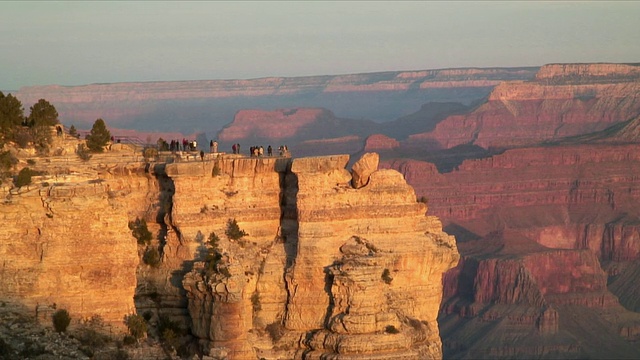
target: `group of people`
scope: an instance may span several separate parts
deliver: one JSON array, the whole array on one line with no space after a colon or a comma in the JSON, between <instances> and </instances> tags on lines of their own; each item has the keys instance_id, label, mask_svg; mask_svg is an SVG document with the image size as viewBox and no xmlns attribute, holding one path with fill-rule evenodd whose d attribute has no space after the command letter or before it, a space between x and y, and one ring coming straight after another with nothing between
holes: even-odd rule
<instances>
[{"instance_id":1,"label":"group of people","mask_svg":"<svg viewBox=\"0 0 640 360\"><path fill-rule=\"evenodd\" d=\"M251 146L249 150L250 157L260 157L264 156L265 151L263 146ZM288 149L286 145L282 145L278 148L280 156L284 156L288 154ZM240 154L240 144L235 144L231 147L235 154ZM268 156L273 156L273 149L271 145L268 145L266 152Z\"/></svg>"},{"instance_id":2,"label":"group of people","mask_svg":"<svg viewBox=\"0 0 640 360\"><path fill-rule=\"evenodd\" d=\"M169 146L169 150L173 152L174 151L195 151L197 148L197 142L194 140L190 141L184 138L183 138L181 143L179 140L172 140Z\"/></svg>"}]
</instances>

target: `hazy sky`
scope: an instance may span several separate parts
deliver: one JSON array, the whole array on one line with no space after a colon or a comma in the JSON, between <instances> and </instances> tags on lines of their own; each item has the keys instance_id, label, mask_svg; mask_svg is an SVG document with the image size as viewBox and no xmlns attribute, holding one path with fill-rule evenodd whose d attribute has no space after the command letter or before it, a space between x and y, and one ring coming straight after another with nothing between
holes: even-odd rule
<instances>
[{"instance_id":1,"label":"hazy sky","mask_svg":"<svg viewBox=\"0 0 640 360\"><path fill-rule=\"evenodd\" d=\"M17 90L22 86L54 84L67 85L139 81L213 79L242 79L275 76L328 75L365 72L470 67L536 66L561 62L640 62L640 2L550 1L467 1L392 1L326 1L270 1L125 2L121 1L25 2L0 1L0 89Z\"/></svg>"}]
</instances>

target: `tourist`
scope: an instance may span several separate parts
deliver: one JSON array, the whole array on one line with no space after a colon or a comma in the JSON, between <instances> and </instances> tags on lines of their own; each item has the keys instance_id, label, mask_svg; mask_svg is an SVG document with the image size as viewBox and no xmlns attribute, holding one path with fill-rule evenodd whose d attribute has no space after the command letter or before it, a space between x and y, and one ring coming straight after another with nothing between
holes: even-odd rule
<instances>
[{"instance_id":1,"label":"tourist","mask_svg":"<svg viewBox=\"0 0 640 360\"><path fill-rule=\"evenodd\" d=\"M267 152L268 156L272 156L272 148L270 144L267 149Z\"/></svg>"}]
</instances>

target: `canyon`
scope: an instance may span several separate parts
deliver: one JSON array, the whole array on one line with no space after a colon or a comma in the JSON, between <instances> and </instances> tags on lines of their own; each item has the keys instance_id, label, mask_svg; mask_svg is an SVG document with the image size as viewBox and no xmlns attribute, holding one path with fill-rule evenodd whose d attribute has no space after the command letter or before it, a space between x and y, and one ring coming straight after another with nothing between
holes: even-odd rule
<instances>
[{"instance_id":1,"label":"canyon","mask_svg":"<svg viewBox=\"0 0 640 360\"><path fill-rule=\"evenodd\" d=\"M112 144L110 150L82 162L72 151L81 141L64 135L52 145L59 155L41 158L27 151L15 149L19 167L29 166L43 172L28 185L16 188L4 182L1 216L4 226L0 241L3 266L0 275L3 303L18 306L45 324L55 309L68 309L75 326L98 314L113 333L125 333L124 315L144 314L151 326L168 318L188 331L180 338L197 355L212 359L281 358L319 359L396 358L442 358L441 341L436 320L442 296L442 274L457 264L459 258L454 238L443 232L439 219L425 215L425 204L417 202L415 193L398 171L378 168L378 156L374 152L364 156L348 171L349 155L303 158L251 158L238 155L208 154L207 159L189 162L166 153L159 162L145 160L129 144ZM148 243L138 243L128 226L135 219L145 219L153 236ZM235 238L227 232L233 219L245 235ZM148 262L148 254L156 249L161 256L159 263ZM216 234L220 237L215 249L206 241ZM206 257L211 250L220 256L216 261Z\"/></svg>"},{"instance_id":2,"label":"canyon","mask_svg":"<svg viewBox=\"0 0 640 360\"><path fill-rule=\"evenodd\" d=\"M148 164L125 143L83 165L64 155L38 164L63 180L41 180L49 185L15 190L5 185L5 223L17 225L3 241L2 289L28 307L50 313L57 287L46 277L72 271L78 278L60 283L71 289L57 305L72 306L77 317L91 316L91 309L103 309L105 319L122 331L122 313L149 313L153 322L167 315L192 331L185 338L211 358L491 358L639 358L640 290L636 282L640 269L639 184L640 65L599 63L595 64L551 64L536 68L435 70L283 79L129 84L99 84L67 88L53 86L21 89L18 95L28 103L57 96L63 118L90 122L103 111L122 127L215 134L222 151L230 152L232 143L241 143L245 155L251 145L287 145L295 158L251 158L226 154L217 160L171 162L166 156ZM85 232L101 255L119 248L116 258L95 260L99 267L118 264L96 272L79 261L62 264L50 256L87 257L86 241L60 242L58 234L73 238ZM125 225L138 217L146 219L155 237L149 245L137 245ZM237 241L224 235L233 218L248 235ZM152 248L163 254L160 267L148 266L143 260ZM97 298L108 293L121 300L105 305ZM207 240L214 234L220 239L213 250ZM221 257L213 266L207 257L213 253Z\"/></svg>"},{"instance_id":3,"label":"canyon","mask_svg":"<svg viewBox=\"0 0 640 360\"><path fill-rule=\"evenodd\" d=\"M340 118L353 119L369 119L376 122L384 122L416 112L424 103L453 101L467 104L487 96L492 87L505 80L532 79L538 68L534 67L517 68L476 68L405 71L284 78L279 77L239 80L211 80L102 84L93 84L82 86L64 86L56 85L23 87L14 95L24 104L32 104L43 98L56 105L62 124L85 130L98 118L104 119L108 126L115 129L134 129L145 134L152 135L154 141L164 133L179 133L194 138L197 134L206 133L205 139L215 138L217 133L229 123L240 110L272 110L303 107L326 108Z\"/></svg>"}]
</instances>

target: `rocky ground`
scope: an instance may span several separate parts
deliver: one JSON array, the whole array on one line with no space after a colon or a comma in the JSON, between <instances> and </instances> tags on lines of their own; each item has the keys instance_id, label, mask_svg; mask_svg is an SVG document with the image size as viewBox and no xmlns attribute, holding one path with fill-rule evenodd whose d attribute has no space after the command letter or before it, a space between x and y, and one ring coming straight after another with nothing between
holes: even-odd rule
<instances>
[{"instance_id":1,"label":"rocky ground","mask_svg":"<svg viewBox=\"0 0 640 360\"><path fill-rule=\"evenodd\" d=\"M0 360L31 359L43 360L64 359L94 359L98 360L125 359L149 360L154 359L178 359L174 352L167 352L156 342L150 338L137 344L123 345L124 334L109 334L109 329L104 327L72 323L64 334L55 331L51 321L46 324L44 320L36 321L35 316L29 316L21 306L5 301L0 301Z\"/></svg>"}]
</instances>

